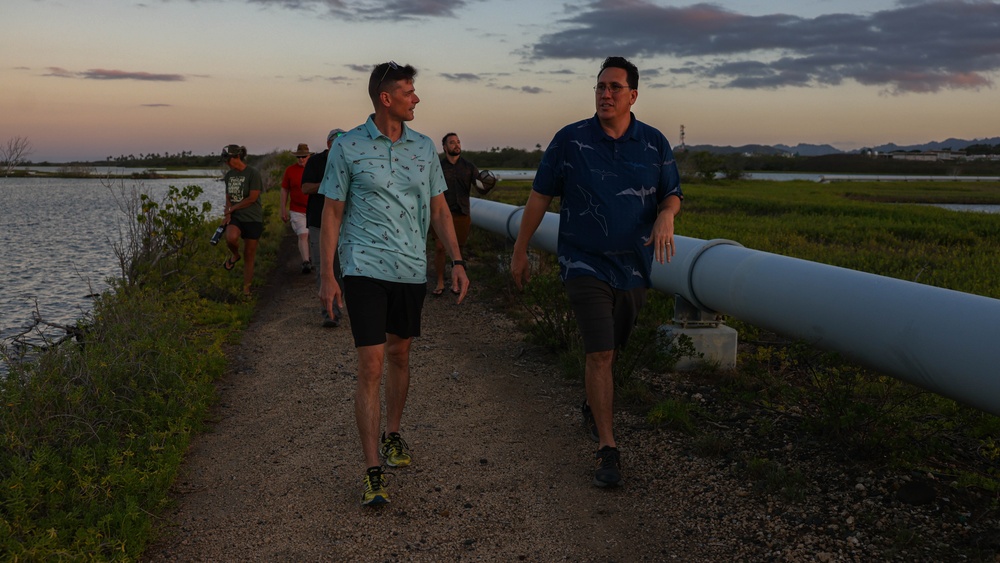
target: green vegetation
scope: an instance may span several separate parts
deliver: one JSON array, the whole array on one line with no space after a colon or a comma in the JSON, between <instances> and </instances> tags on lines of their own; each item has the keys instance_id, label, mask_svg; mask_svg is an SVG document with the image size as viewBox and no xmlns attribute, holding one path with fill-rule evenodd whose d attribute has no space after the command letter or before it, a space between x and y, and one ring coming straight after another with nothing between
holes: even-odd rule
<instances>
[{"instance_id":1,"label":"green vegetation","mask_svg":"<svg viewBox=\"0 0 1000 563\"><path fill-rule=\"evenodd\" d=\"M686 181L713 181L717 172L731 180L739 179L749 172L797 172L804 173L933 176L1000 176L1000 161L984 159L935 161L929 162L875 157L861 154L837 154L809 157L802 156L726 154L701 150L675 152L682 175ZM104 161L64 163L57 175L92 175L95 168L111 166L143 169L131 175L137 178L159 177L151 169L173 169L214 168L219 166L218 153L196 156L191 150L175 153L108 156ZM538 145L532 150L509 147L494 147L484 151L467 150L462 154L483 169L536 169L543 154L543 146ZM972 145L964 151L970 155L993 155L1000 151L1000 146ZM276 151L265 155L250 155L247 160L252 164L282 151ZM53 163L22 160L18 163L52 167ZM9 175L25 175L24 171L12 170Z\"/></svg>"},{"instance_id":2,"label":"green vegetation","mask_svg":"<svg viewBox=\"0 0 1000 563\"><path fill-rule=\"evenodd\" d=\"M909 203L963 203L1000 204L1000 186L994 183L907 183L849 182L837 183L740 181L736 182L687 185L685 206L677 222L677 233L701 239L724 238L734 240L749 248L1000 299L1000 277L995 276L995 264L1000 263L1000 228L995 214L959 213L929 206L905 205Z\"/></svg>"},{"instance_id":3,"label":"green vegetation","mask_svg":"<svg viewBox=\"0 0 1000 563\"><path fill-rule=\"evenodd\" d=\"M61 560L137 560L149 539L152 517L166 507L168 490L192 435L201 430L214 396L214 383L225 369L225 347L237 342L252 313L252 303L242 301L240 277L219 268L225 252L207 245L214 224L203 221L209 209L192 204L198 188L173 189L161 202L122 190L123 208L131 223L130 235L116 246L123 274L81 322L78 339L37 352L32 362L22 362L16 350L0 349L10 374L0 380L0 549L12 561ZM676 341L666 354L656 327L672 315L671 298L653 293L627 349L620 354L615 376L620 399L652 425L688 435L693 454L736 460L735 476L751 481L759 491L795 503L805 495L802 475L783 454L816 443L849 459L899 466L947 478L953 487L984 492L996 505L1000 495L1000 419L854 365L836 356L732 320L741 340L738 371L667 375L680 354L694 353ZM1000 243L997 217L885 202L1000 202L1000 187L995 184L840 184L728 182L689 185L677 232L697 238L728 238L757 249L999 298L1000 282L995 275ZM571 351L577 338L550 256L535 254L540 272L524 294L512 289L508 271L510 242L476 229L470 240L474 280L506 303L546 348ZM256 278L261 281L272 266L284 228L275 212L277 193L265 193L266 232L258 254ZM503 182L489 198L519 205L525 201L529 183ZM264 176L272 187L288 159L281 153L265 159ZM747 437L720 434L728 427L748 428ZM709 402L698 395L717 391Z\"/></svg>"},{"instance_id":4,"label":"green vegetation","mask_svg":"<svg viewBox=\"0 0 1000 563\"><path fill-rule=\"evenodd\" d=\"M168 492L193 433L199 431L215 395L214 383L226 369L225 346L237 342L252 313L253 303L242 300L242 278L219 268L225 251L207 244L215 224L204 221L210 208L192 204L201 189L195 186L171 190L161 202L122 187L119 201L128 216L127 236L115 246L123 271L112 290L98 297L90 314L80 321L77 340L38 351L26 362L21 351L0 348L9 374L0 380L0 533L0 551L11 561L83 560L138 560L148 540L154 515L166 507ZM278 195L273 191L265 195L266 234L261 241L255 278L260 281L273 266L284 227L274 209Z\"/></svg>"},{"instance_id":5,"label":"green vegetation","mask_svg":"<svg viewBox=\"0 0 1000 563\"><path fill-rule=\"evenodd\" d=\"M682 432L689 434L695 434L695 425L692 416L693 404L686 400L669 398L655 404L650 410L647 416L647 420L651 423L657 425L665 425Z\"/></svg>"},{"instance_id":6,"label":"green vegetation","mask_svg":"<svg viewBox=\"0 0 1000 563\"><path fill-rule=\"evenodd\" d=\"M755 461L743 451L767 445L780 452L790 442L817 443L837 457L864 460L949 476L955 486L970 487L1000 501L1000 455L995 436L1000 435L1000 419L850 362L841 357L731 319L727 323L739 331L740 346L737 370L724 374L708 366L698 373L666 376L675 360L694 353L675 342L666 356L641 352L650 347L649 331L672 317L672 299L653 291L629 346L619 354L615 377L618 402L630 409L643 409L647 422L694 434L691 449L700 455L741 459L747 477L789 501L801 497L800 477L777 461ZM1000 184L979 182L911 183L718 181L685 185L685 204L677 223L677 233L695 238L735 240L749 248L1000 299L1000 279L995 272L1000 262L1000 222L997 215L955 212L915 203L959 203L1000 204ZM582 379L582 359L571 314L560 295L553 257L533 251L538 273L524 293L515 290L509 281L492 282L498 292L507 284L508 304L520 318L531 341L555 350L570 377ZM491 199L516 205L524 204L530 184L506 181L490 195ZM716 431L734 420L752 426L752 442L737 443ZM494 236L486 253L496 254L504 277L511 244ZM722 393L713 410L690 399L706 386Z\"/></svg>"},{"instance_id":7,"label":"green vegetation","mask_svg":"<svg viewBox=\"0 0 1000 563\"><path fill-rule=\"evenodd\" d=\"M190 151L181 151L177 153L157 153L108 156L104 161L79 161L57 164L46 162L33 162L23 159L17 161L15 165L27 164L37 166L61 166L68 173L79 174L98 167L116 166L124 168L156 169L179 169L218 168L220 164L220 152L204 155L197 155ZM537 168L543 154L541 146L537 146L533 151L508 147L494 147L486 151L464 151L463 155L483 169L532 169ZM247 160L252 166L257 166L263 161L278 154L291 154L290 151L274 151L263 155L248 155ZM17 170L8 174L17 176Z\"/></svg>"},{"instance_id":8,"label":"green vegetation","mask_svg":"<svg viewBox=\"0 0 1000 563\"><path fill-rule=\"evenodd\" d=\"M759 157L749 157L745 159L745 168L749 170L762 171L805 172L847 174L916 175L955 176L1000 176L1000 161L980 160L959 161L961 160L918 161L884 158L855 154L834 154L811 157L787 157L781 156Z\"/></svg>"},{"instance_id":9,"label":"green vegetation","mask_svg":"<svg viewBox=\"0 0 1000 563\"><path fill-rule=\"evenodd\" d=\"M197 156L186 151L175 155L141 154L137 157L133 155L114 157L108 157L108 161L76 162L57 164L46 162L33 163L28 161L18 163L29 168L10 170L7 175L17 177L87 178L99 176L103 178L140 180L149 179L179 179L189 177L203 178L202 175L189 176L173 174L166 175L156 170L183 170L196 169L217 170L220 177L225 171L225 167L220 161L219 154L203 155ZM264 187L269 188L280 184L281 174L285 167L295 162L295 158L289 150L259 155L247 155L247 164L269 173L266 177L272 180ZM121 171L98 174L98 169L104 170L110 167L121 167ZM55 172L30 169L32 166L56 167Z\"/></svg>"}]
</instances>

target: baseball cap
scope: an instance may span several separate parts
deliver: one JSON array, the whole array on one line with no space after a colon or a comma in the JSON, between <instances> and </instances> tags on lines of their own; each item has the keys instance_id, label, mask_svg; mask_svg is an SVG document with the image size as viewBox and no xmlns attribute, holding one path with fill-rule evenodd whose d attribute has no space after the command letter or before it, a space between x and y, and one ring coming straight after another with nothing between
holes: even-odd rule
<instances>
[{"instance_id":1,"label":"baseball cap","mask_svg":"<svg viewBox=\"0 0 1000 563\"><path fill-rule=\"evenodd\" d=\"M330 131L327 137L327 141L329 142L342 135L346 133L343 129L337 128Z\"/></svg>"}]
</instances>

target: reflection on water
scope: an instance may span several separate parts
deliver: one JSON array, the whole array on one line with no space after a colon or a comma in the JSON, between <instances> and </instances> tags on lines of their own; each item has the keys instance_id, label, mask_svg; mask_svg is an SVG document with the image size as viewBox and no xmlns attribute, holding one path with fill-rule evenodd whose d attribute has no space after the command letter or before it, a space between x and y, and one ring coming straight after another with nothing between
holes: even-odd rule
<instances>
[{"instance_id":1,"label":"reflection on water","mask_svg":"<svg viewBox=\"0 0 1000 563\"><path fill-rule=\"evenodd\" d=\"M146 171L154 172L163 176L221 178L227 169L223 166L211 168L179 169L172 169L152 167L146 168L111 166L98 166L96 167L82 167L89 169L92 176L98 178L112 176L129 177L133 174L140 174ZM14 169L26 171L50 174L60 173L66 170L65 166L33 166L19 166Z\"/></svg>"},{"instance_id":2,"label":"reflection on water","mask_svg":"<svg viewBox=\"0 0 1000 563\"><path fill-rule=\"evenodd\" d=\"M101 181L97 179L15 178L0 178L0 340L8 339L30 325L35 307L45 321L68 325L73 324L91 308L91 294L100 293L108 287L107 278L121 276L112 244L119 240L119 225L126 218L116 201L122 190L140 189L159 202L170 186L200 185L203 189L202 200L210 202L215 211L222 210L224 198L222 183L210 179L132 180ZM62 332L50 328L46 333L57 338Z\"/></svg>"},{"instance_id":3,"label":"reflection on water","mask_svg":"<svg viewBox=\"0 0 1000 563\"><path fill-rule=\"evenodd\" d=\"M917 204L920 205L928 205L953 211L964 212L971 212L996 214L1000 213L1000 205L972 204Z\"/></svg>"}]
</instances>

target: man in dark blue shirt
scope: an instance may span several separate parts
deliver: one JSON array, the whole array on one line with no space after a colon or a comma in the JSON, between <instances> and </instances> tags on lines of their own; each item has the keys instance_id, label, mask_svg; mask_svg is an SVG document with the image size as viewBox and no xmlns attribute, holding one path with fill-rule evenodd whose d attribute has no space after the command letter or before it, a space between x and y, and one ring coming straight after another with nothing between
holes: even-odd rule
<instances>
[{"instance_id":1,"label":"man in dark blue shirt","mask_svg":"<svg viewBox=\"0 0 1000 563\"><path fill-rule=\"evenodd\" d=\"M541 161L522 218L510 265L515 283L520 289L530 276L527 253L529 242L554 197L560 197L560 218L557 251L561 275L576 316L585 347L586 400L583 405L584 420L599 443L596 459L595 486L612 487L622 484L619 455L612 428L614 391L612 369L616 351L625 344L646 298L653 258L662 263L674 256L674 219L680 210L682 195L677 168L670 145L660 131L635 119L630 109L638 97L638 69L623 57L608 57L602 65L595 88L596 113L592 118L568 125L555 135Z\"/></svg>"}]
</instances>

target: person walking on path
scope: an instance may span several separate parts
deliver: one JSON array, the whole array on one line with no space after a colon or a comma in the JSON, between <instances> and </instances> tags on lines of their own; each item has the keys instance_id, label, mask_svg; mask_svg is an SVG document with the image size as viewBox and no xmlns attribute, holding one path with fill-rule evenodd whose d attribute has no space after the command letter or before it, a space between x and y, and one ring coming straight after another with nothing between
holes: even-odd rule
<instances>
[{"instance_id":1,"label":"person walking on path","mask_svg":"<svg viewBox=\"0 0 1000 563\"><path fill-rule=\"evenodd\" d=\"M496 184L496 177L487 170L480 171L474 164L461 156L461 141L456 133L450 132L443 137L442 142L444 156L440 159L445 180L448 188L445 195L452 216L454 228L460 247L463 252L471 229L470 204L470 195L473 188L481 195L486 195ZM443 294L445 285L445 264L446 258L444 245L432 228L432 234L435 241L435 268L437 279L432 295L439 296ZM477 184L477 179L482 185Z\"/></svg>"},{"instance_id":2,"label":"person walking on path","mask_svg":"<svg viewBox=\"0 0 1000 563\"><path fill-rule=\"evenodd\" d=\"M582 408L585 422L599 442L593 484L599 487L614 487L622 484L620 456L613 432L613 363L617 350L624 346L646 298L653 258L662 263L674 256L674 218L680 211L682 195L677 168L670 145L660 131L637 120L631 110L638 97L638 69L623 57L608 57L601 66L595 88L596 115L565 127L556 134L543 155L524 211L511 259L511 272L518 289L529 280L528 244L554 197L560 197L560 217L557 250L561 276L584 342L586 399Z\"/></svg>"},{"instance_id":3,"label":"person walking on path","mask_svg":"<svg viewBox=\"0 0 1000 563\"><path fill-rule=\"evenodd\" d=\"M334 140L345 133L342 129L337 128L330 131L327 137L326 148L323 152L312 155L306 162L302 178L302 191L307 195L306 218L308 233L309 254L316 273L316 286L318 292L321 281L321 255L320 246L322 215L325 197L317 192L325 172L329 150ZM329 316L325 307L321 307L322 326L326 328L334 328L339 326L342 316L342 312L338 306L334 306L333 317ZM339 255L335 252L333 262L334 272L338 285L342 285L339 260Z\"/></svg>"},{"instance_id":4,"label":"person walking on path","mask_svg":"<svg viewBox=\"0 0 1000 563\"><path fill-rule=\"evenodd\" d=\"M375 110L365 123L348 132L331 145L320 193L326 196L321 227L322 280L319 298L331 317L334 305L347 306L359 362L354 411L365 463L363 506L389 503L380 453L389 467L404 467L412 463L409 448L399 432L409 386L411 342L420 332L420 317L426 293L426 240L429 226L433 223L453 261L451 289L457 293L460 304L470 287L444 193L447 189L433 141L406 126L420 100L414 88L415 68L390 62L374 66L367 89ZM386 364L386 429L379 440L382 412L379 398L383 368ZM340 253L344 289L337 282L331 265L335 249Z\"/></svg>"},{"instance_id":5,"label":"person walking on path","mask_svg":"<svg viewBox=\"0 0 1000 563\"><path fill-rule=\"evenodd\" d=\"M223 178L226 191L225 216L223 221L226 225L225 240L231 255L223 264L224 269L232 270L242 257L243 263L243 297L250 297L255 258L258 242L263 232L263 210L260 198L263 188L262 177L258 170L247 165L245 161L247 153L246 146L231 144L223 148L222 159L229 167ZM243 251L241 256L240 245L241 238L243 242Z\"/></svg>"},{"instance_id":6,"label":"person walking on path","mask_svg":"<svg viewBox=\"0 0 1000 563\"><path fill-rule=\"evenodd\" d=\"M310 253L306 215L308 198L302 189L302 179L305 165L311 154L308 144L300 143L293 154L297 159L296 163L286 168L281 181L280 203L281 215L283 221L290 224L297 237L297 244L302 263L301 270L303 274L311 273L313 266Z\"/></svg>"}]
</instances>

